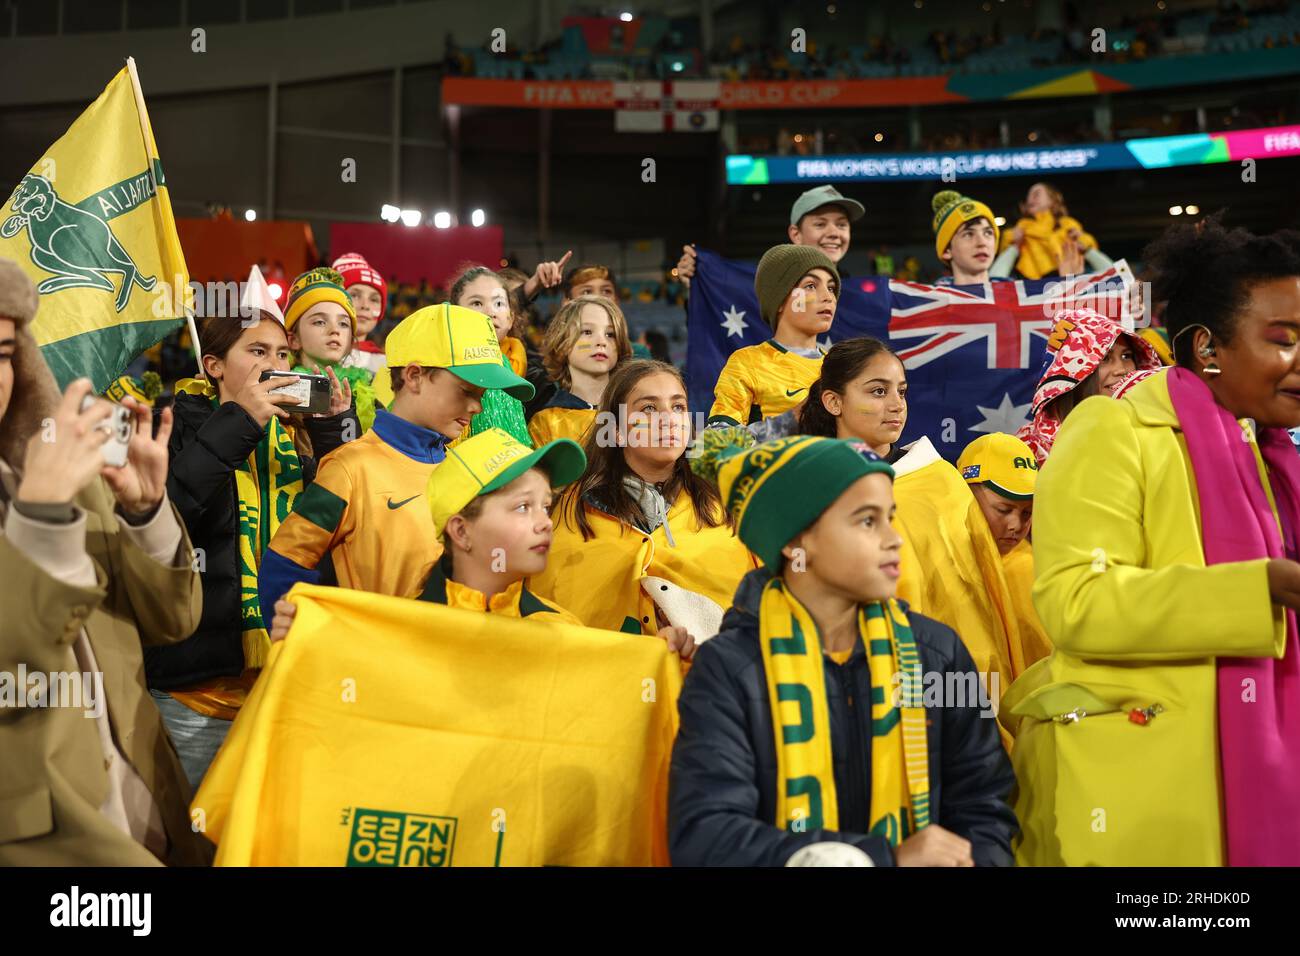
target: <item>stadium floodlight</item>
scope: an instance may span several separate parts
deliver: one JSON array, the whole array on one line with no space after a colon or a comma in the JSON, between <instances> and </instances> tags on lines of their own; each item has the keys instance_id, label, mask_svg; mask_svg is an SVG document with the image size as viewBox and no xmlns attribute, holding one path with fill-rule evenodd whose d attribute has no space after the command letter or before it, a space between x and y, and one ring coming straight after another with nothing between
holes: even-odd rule
<instances>
[{"instance_id":1,"label":"stadium floodlight","mask_svg":"<svg viewBox=\"0 0 1300 956\"><path fill-rule=\"evenodd\" d=\"M283 289L281 285L277 283L268 283L268 290L274 299L278 300L283 295Z\"/></svg>"},{"instance_id":2,"label":"stadium floodlight","mask_svg":"<svg viewBox=\"0 0 1300 956\"><path fill-rule=\"evenodd\" d=\"M1188 204L1184 209L1185 214L1190 215L1195 215L1199 214L1199 206L1192 204Z\"/></svg>"},{"instance_id":3,"label":"stadium floodlight","mask_svg":"<svg viewBox=\"0 0 1300 956\"><path fill-rule=\"evenodd\" d=\"M446 229L451 227L452 222L450 213L446 211L439 211L434 215L433 222L435 227L441 229Z\"/></svg>"},{"instance_id":4,"label":"stadium floodlight","mask_svg":"<svg viewBox=\"0 0 1300 956\"><path fill-rule=\"evenodd\" d=\"M999 216L995 218L995 225L1000 228L1006 224L1006 220L1005 217Z\"/></svg>"},{"instance_id":5,"label":"stadium floodlight","mask_svg":"<svg viewBox=\"0 0 1300 956\"><path fill-rule=\"evenodd\" d=\"M878 142L883 142L884 136L882 132L876 132L873 137L875 142L880 143Z\"/></svg>"},{"instance_id":6,"label":"stadium floodlight","mask_svg":"<svg viewBox=\"0 0 1300 956\"><path fill-rule=\"evenodd\" d=\"M421 211L417 209L402 209L400 212L400 218L403 224L408 227L414 227L419 226L423 218Z\"/></svg>"},{"instance_id":7,"label":"stadium floodlight","mask_svg":"<svg viewBox=\"0 0 1300 956\"><path fill-rule=\"evenodd\" d=\"M486 220L485 212L480 207L471 211L471 224L475 227L480 227L484 225Z\"/></svg>"},{"instance_id":8,"label":"stadium floodlight","mask_svg":"<svg viewBox=\"0 0 1300 956\"><path fill-rule=\"evenodd\" d=\"M383 204L380 215L382 220L389 222L396 222L400 219L401 211L397 206L389 204Z\"/></svg>"},{"instance_id":9,"label":"stadium floodlight","mask_svg":"<svg viewBox=\"0 0 1300 956\"><path fill-rule=\"evenodd\" d=\"M253 209L250 208L245 210L244 217L246 221L251 222L255 221L257 217L257 212Z\"/></svg>"},{"instance_id":10,"label":"stadium floodlight","mask_svg":"<svg viewBox=\"0 0 1300 956\"><path fill-rule=\"evenodd\" d=\"M1174 205L1168 208L1169 215L1173 216L1177 216L1183 214L1183 207L1180 205Z\"/></svg>"},{"instance_id":11,"label":"stadium floodlight","mask_svg":"<svg viewBox=\"0 0 1300 956\"><path fill-rule=\"evenodd\" d=\"M634 15L630 12L625 11L620 14L619 19L624 22L630 22L634 19Z\"/></svg>"}]
</instances>

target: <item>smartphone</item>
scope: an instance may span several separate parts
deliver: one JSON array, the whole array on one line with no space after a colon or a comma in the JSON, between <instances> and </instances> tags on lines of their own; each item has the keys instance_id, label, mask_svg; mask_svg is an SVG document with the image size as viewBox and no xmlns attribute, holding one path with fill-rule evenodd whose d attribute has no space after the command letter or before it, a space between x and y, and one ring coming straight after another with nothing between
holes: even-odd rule
<instances>
[{"instance_id":1,"label":"smartphone","mask_svg":"<svg viewBox=\"0 0 1300 956\"><path fill-rule=\"evenodd\" d=\"M316 414L328 412L330 404L331 385L328 376L278 371L269 369L262 372L259 381L266 381L271 378L297 375L297 379L271 390L271 394L281 394L293 396L298 400L296 405L279 406L286 410L308 414Z\"/></svg>"},{"instance_id":2,"label":"smartphone","mask_svg":"<svg viewBox=\"0 0 1300 956\"><path fill-rule=\"evenodd\" d=\"M111 403L113 407L112 415L99 427L110 431L110 438L100 447L105 464L116 467L124 467L128 459L128 448L135 426L135 417L131 410L116 403ZM96 395L86 395L81 405L82 413L93 406L97 399Z\"/></svg>"}]
</instances>

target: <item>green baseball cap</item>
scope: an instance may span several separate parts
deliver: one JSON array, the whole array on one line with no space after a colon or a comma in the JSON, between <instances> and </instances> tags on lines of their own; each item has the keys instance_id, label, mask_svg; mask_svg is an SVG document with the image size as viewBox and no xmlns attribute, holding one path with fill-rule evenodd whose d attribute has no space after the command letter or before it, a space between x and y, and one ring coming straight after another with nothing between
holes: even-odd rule
<instances>
[{"instance_id":1,"label":"green baseball cap","mask_svg":"<svg viewBox=\"0 0 1300 956\"><path fill-rule=\"evenodd\" d=\"M865 213L865 207L857 201L843 196L834 186L826 185L808 190L801 194L792 206L790 224L797 227L802 217L825 205L839 205L843 207L846 214L851 222L860 219Z\"/></svg>"}]
</instances>

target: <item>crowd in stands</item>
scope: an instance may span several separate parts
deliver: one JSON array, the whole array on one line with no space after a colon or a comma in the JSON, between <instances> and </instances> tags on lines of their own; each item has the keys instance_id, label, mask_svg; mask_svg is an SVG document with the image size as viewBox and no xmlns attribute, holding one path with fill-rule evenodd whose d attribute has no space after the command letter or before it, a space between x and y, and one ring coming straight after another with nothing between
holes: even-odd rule
<instances>
[{"instance_id":1,"label":"crowd in stands","mask_svg":"<svg viewBox=\"0 0 1300 956\"><path fill-rule=\"evenodd\" d=\"M255 268L246 317L205 316L199 334L201 375L152 398L128 380L110 404L81 377L60 392L29 329L44 302L19 264L0 258L0 566L13 586L13 612L0 619L0 649L25 668L109 668L108 708L93 722L57 709L0 723L23 792L39 793L42 807L0 835L0 864L204 864L213 846L185 811L221 794L203 780L240 755L224 743L260 719L288 740L319 737L322 726L259 707L267 673L303 648L301 584L531 622L540 646L578 636L598 655L645 638L684 675L658 832L674 865L798 865L821 844L866 866L1293 865L1300 859L1300 711L1292 705L1300 683L1300 459L1286 430L1300 427L1300 232L1255 235L1214 217L1174 225L1147 248L1162 327L1137 329L1085 307L1055 315L1027 422L970 440L954 466L925 437L902 443L918 380L886 342L859 334L825 345L842 303L842 261L867 207L827 184L796 199L785 235L760 258L752 285L764 341L732 349L716 377L707 422L693 423L683 378L652 335L633 342L608 265L548 260L529 271L468 265L438 303L393 316L386 278L359 253L346 253L293 279L283 311ZM1111 264L1056 188L1040 181L1029 189L1014 221L961 191L937 191L927 215L947 285L982 290L999 281L1076 275ZM518 772L556 803L596 798L521 761ZM526 333L528 307L547 288L564 299L537 347ZM298 373L328 376L328 401L309 406L276 383ZM118 407L134 421L121 465L103 455ZM305 759L294 792L327 783ZM421 631L406 652L416 656L447 634ZM676 277L704 281L687 246Z\"/></svg>"},{"instance_id":2,"label":"crowd in stands","mask_svg":"<svg viewBox=\"0 0 1300 956\"><path fill-rule=\"evenodd\" d=\"M579 24L568 24L557 38L529 52L512 47L504 53L460 45L448 34L444 58L450 74L517 79L627 79L712 77L730 81L821 79L864 79L956 73L971 74L1002 73L1076 63L1124 63L1182 54L1240 52L1300 44L1300 5L1281 1L1245 6L1235 0L1214 11L1176 14L1171 11L1124 16L1118 23L1094 23L1086 6L1067 2L1063 27L1025 31L1005 27L993 4L983 4L992 19L985 29L940 28L933 31L921 43L910 43L885 35L864 37L858 42L821 43L809 35L804 51L791 51L788 41L753 40L736 34L719 41L711 52L691 45L699 30L696 22L647 16L633 43L625 46L620 35L610 48L591 49ZM1104 48L1098 49L1095 29L1106 30Z\"/></svg>"}]
</instances>

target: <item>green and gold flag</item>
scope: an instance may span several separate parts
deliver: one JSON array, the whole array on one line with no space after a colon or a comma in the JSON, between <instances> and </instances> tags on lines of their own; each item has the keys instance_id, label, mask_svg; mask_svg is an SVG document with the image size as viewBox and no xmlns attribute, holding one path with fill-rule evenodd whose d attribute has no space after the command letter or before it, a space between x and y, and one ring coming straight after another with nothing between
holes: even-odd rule
<instances>
[{"instance_id":1,"label":"green and gold flag","mask_svg":"<svg viewBox=\"0 0 1300 956\"><path fill-rule=\"evenodd\" d=\"M130 362L184 321L189 279L158 154L133 60L129 61L95 101L29 170L0 210L0 256L17 260L37 285L42 301L32 330L61 388L82 375L90 378L99 392L120 376Z\"/></svg>"},{"instance_id":2,"label":"green and gold flag","mask_svg":"<svg viewBox=\"0 0 1300 956\"><path fill-rule=\"evenodd\" d=\"M541 620L555 615L537 614L520 619L350 589L299 584L287 595L298 611L287 638L276 644L191 805L192 820L216 845L218 866L646 866L667 864L667 785L682 667L663 640Z\"/></svg>"}]
</instances>

